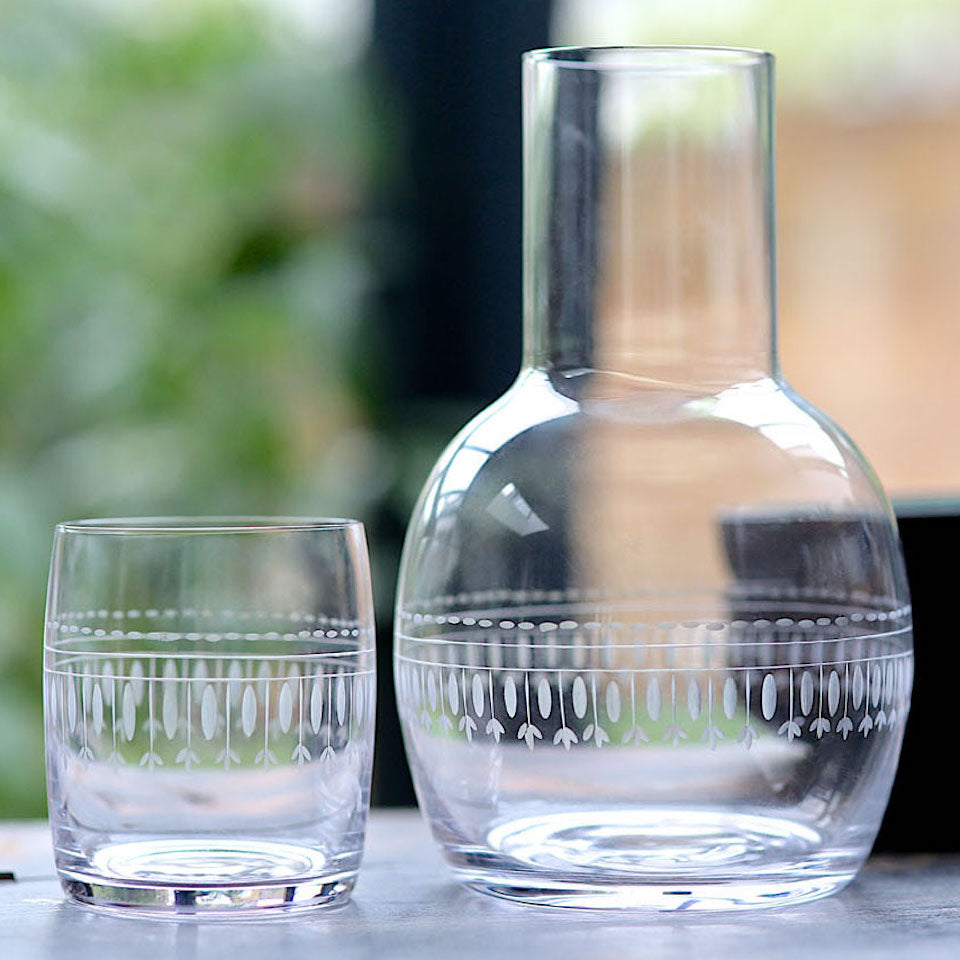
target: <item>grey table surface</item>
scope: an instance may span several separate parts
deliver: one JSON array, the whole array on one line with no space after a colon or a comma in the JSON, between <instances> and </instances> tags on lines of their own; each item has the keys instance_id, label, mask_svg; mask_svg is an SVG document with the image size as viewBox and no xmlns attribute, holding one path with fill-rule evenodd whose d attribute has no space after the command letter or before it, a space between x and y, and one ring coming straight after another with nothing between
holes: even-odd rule
<instances>
[{"instance_id":1,"label":"grey table surface","mask_svg":"<svg viewBox=\"0 0 960 960\"><path fill-rule=\"evenodd\" d=\"M629 915L523 907L461 889L448 875L416 811L375 811L371 818L364 865L352 901L345 906L278 919L237 921L149 920L115 916L64 901L54 875L47 827L43 823L0 824L0 871L13 869L16 880L0 881L0 960L128 957L221 958L321 956L337 958L500 958L650 958L828 958L960 958L960 857L874 858L856 881L838 896L804 906L743 913Z\"/></svg>"}]
</instances>

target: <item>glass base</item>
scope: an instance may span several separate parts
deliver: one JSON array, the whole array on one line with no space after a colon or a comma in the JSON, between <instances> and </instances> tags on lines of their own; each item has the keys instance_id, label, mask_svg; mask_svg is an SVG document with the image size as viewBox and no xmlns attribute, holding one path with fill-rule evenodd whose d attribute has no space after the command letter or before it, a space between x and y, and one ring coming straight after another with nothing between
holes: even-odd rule
<instances>
[{"instance_id":1,"label":"glass base","mask_svg":"<svg viewBox=\"0 0 960 960\"><path fill-rule=\"evenodd\" d=\"M457 870L460 879L472 890L528 905L591 910L626 910L668 912L696 911L722 911L778 907L801 904L836 893L849 883L855 874L838 875L788 881L781 878L685 883L595 884L549 881L539 883L535 879L504 875L497 877L485 872L483 879Z\"/></svg>"},{"instance_id":2,"label":"glass base","mask_svg":"<svg viewBox=\"0 0 960 960\"><path fill-rule=\"evenodd\" d=\"M330 906L347 899L355 883L356 872L335 872L321 852L296 845L261 841L152 840L112 844L97 850L86 869L59 867L62 888L73 899L86 904L153 916L235 916L242 914L286 911Z\"/></svg>"},{"instance_id":3,"label":"glass base","mask_svg":"<svg viewBox=\"0 0 960 960\"><path fill-rule=\"evenodd\" d=\"M671 809L642 811L597 811L529 817L500 824L488 833L488 849L448 848L447 855L459 879L472 889L523 903L568 908L672 911L753 909L802 903L835 893L852 880L866 851L825 851L820 836L809 828L784 819L754 815Z\"/></svg>"}]
</instances>

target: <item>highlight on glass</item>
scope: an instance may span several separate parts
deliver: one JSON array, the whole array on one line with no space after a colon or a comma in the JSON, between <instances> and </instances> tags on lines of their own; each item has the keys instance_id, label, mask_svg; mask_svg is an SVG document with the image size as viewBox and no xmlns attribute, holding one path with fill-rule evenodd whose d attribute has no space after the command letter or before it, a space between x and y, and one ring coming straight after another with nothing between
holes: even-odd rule
<instances>
[{"instance_id":1,"label":"highlight on glass","mask_svg":"<svg viewBox=\"0 0 960 960\"><path fill-rule=\"evenodd\" d=\"M49 808L56 864L65 892L82 902L158 915L214 915L250 911L282 911L341 902L353 889L362 852L368 810L375 713L375 636L369 567L363 526L357 521L289 518L162 518L79 521L57 525L48 588L44 653L44 688Z\"/></svg>"}]
</instances>

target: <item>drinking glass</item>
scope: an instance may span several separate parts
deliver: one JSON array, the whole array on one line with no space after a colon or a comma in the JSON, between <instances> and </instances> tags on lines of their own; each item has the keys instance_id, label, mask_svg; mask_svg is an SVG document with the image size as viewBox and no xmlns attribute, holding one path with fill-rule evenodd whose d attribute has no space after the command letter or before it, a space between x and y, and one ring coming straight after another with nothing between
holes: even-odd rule
<instances>
[{"instance_id":1,"label":"drinking glass","mask_svg":"<svg viewBox=\"0 0 960 960\"><path fill-rule=\"evenodd\" d=\"M160 914L211 914L298 908L341 902L354 886L364 839L374 734L375 642L370 579L363 526L357 521L274 518L99 519L62 523L56 528L48 590L44 655L44 689L49 812L58 871L66 893L81 902Z\"/></svg>"}]
</instances>

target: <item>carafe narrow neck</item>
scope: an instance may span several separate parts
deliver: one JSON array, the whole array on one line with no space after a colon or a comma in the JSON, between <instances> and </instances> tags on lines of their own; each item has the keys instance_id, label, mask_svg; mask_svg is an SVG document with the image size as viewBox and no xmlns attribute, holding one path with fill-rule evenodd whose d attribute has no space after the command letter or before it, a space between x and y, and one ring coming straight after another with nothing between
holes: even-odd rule
<instances>
[{"instance_id":1,"label":"carafe narrow neck","mask_svg":"<svg viewBox=\"0 0 960 960\"><path fill-rule=\"evenodd\" d=\"M524 365L559 371L609 371L663 383L731 383L772 375L776 369L772 132L772 57L752 51L709 48L598 48L534 51L524 57Z\"/></svg>"}]
</instances>

